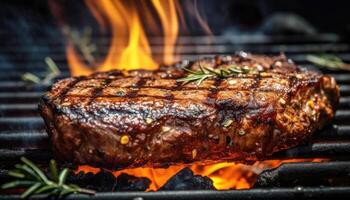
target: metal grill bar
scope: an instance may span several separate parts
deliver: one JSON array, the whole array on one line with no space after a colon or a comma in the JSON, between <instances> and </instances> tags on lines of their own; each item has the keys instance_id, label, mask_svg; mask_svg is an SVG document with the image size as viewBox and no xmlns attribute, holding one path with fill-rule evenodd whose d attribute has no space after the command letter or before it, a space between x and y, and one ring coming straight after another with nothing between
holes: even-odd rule
<instances>
[{"instance_id":1,"label":"metal grill bar","mask_svg":"<svg viewBox=\"0 0 350 200\"><path fill-rule=\"evenodd\" d=\"M254 187L289 187L300 184L311 186L317 186L322 183L322 185L328 185L332 184L334 185L343 186L348 185L350 181L349 177L350 169L350 162L343 162L340 161L336 162L314 163L291 163L283 164L279 167L277 169L267 170L265 172L261 173ZM322 174L322 176L318 175Z\"/></svg>"},{"instance_id":2,"label":"metal grill bar","mask_svg":"<svg viewBox=\"0 0 350 200\"><path fill-rule=\"evenodd\" d=\"M79 199L83 200L88 199L97 200L101 199L108 200L128 200L132 199L139 200L137 199L153 200L151 199L160 200L201 200L205 199L212 200L210 199L217 200L232 199L249 200L253 199L260 200L278 200L282 199L286 200L305 199L346 199L350 197L350 187L315 187L311 188L305 187L295 187L291 188L282 188L262 189L240 190L216 191L203 190L197 191L175 191L143 192L120 192L98 193L94 196L82 195L70 195L64 199L73 200ZM19 195L15 195L7 197L0 197L0 200L12 200L19 199ZM42 195L38 195L32 198L34 200L44 199L46 197Z\"/></svg>"},{"instance_id":3,"label":"metal grill bar","mask_svg":"<svg viewBox=\"0 0 350 200\"><path fill-rule=\"evenodd\" d=\"M34 52L35 56L22 56L28 52L33 52L30 46L18 46L14 43L15 51L0 48L0 54L8 57L8 63L0 63L0 70L7 73L0 74L0 166L10 166L17 162L20 156L25 156L38 162L45 162L52 157L49 144L49 139L44 129L44 124L37 111L37 104L40 97L49 85L36 85L30 86L25 82L21 80L21 75L25 72L29 71L43 77L47 68L45 63L43 62L48 45L51 45L54 50L51 56L61 69L62 74L58 79L70 76L64 48L60 42L42 40ZM180 47L177 52L184 59L192 60L215 54L231 54L242 49L249 52L275 54L283 51L298 64L311 66L306 60L306 55L322 52L336 54L346 61L350 61L350 48L349 41L336 35L320 35L311 37L296 37L290 36L286 37L278 36L274 37L260 36L233 36L229 37L223 36L211 38L205 37L186 37L180 38ZM340 86L341 94L340 104L332 126L327 127L315 135L310 142L288 150L273 155L272 159L301 158L329 158L335 161L328 163L310 163L288 164L284 165L274 172L280 176L297 176L298 174L319 173L326 171L330 173L338 170L342 173L348 172L349 162L338 162L334 160L347 160L350 152L350 73L342 71L331 71L322 69L322 71L332 75ZM225 191L181 191L146 193L142 192L99 193L91 198L96 199L130 199L136 197L141 197L145 199L225 199L229 198L246 199L272 199L319 198L340 198L350 197L350 187L311 187L307 188L286 186L287 188L254 189L237 191L233 190ZM151 42L155 56L160 58L162 39L154 38ZM68 196L68 199L83 199L91 197L78 195ZM7 196L0 199L15 199L19 196ZM104 44L107 48L107 39ZM105 52L106 48L100 52ZM19 52L21 56L15 54Z\"/></svg>"},{"instance_id":4,"label":"metal grill bar","mask_svg":"<svg viewBox=\"0 0 350 200\"><path fill-rule=\"evenodd\" d=\"M285 44L263 45L260 46L245 44L238 45L236 44L229 43L217 45L218 44L208 45L193 45L179 46L177 51L181 51L181 54L194 54L192 53L201 54L206 54L214 52L217 54L220 54L229 52L233 52L242 50L242 46L246 51L252 52L277 53L284 52L290 54L294 53L301 54L299 53L322 52L349 52L350 48L350 45L343 43L335 45L333 44L296 44L298 45L292 44L287 45ZM42 53L47 52L47 48L40 49L36 48L37 53L39 53L38 56L32 57L33 61L38 60L42 60ZM160 45L156 46L151 46L153 54L163 54L163 47ZM66 60L66 55L62 52L58 52L55 54L51 55L54 59L59 60ZM18 46L16 50L21 53L27 52L31 50L31 46ZM108 51L108 46L103 46L99 53L106 54ZM16 61L26 60L26 57L17 57L12 59ZM120 49L124 46L120 46L119 50Z\"/></svg>"}]
</instances>

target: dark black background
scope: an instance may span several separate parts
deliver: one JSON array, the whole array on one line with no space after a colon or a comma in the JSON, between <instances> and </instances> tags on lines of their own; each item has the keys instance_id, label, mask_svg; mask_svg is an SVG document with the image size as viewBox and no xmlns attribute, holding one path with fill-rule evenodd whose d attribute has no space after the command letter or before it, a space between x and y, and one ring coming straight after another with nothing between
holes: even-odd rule
<instances>
[{"instance_id":1,"label":"dark black background","mask_svg":"<svg viewBox=\"0 0 350 200\"><path fill-rule=\"evenodd\" d=\"M261 27L266 21L270 17L277 13L293 13L303 18L314 27L317 32L333 32L347 34L350 30L350 9L348 1L332 0L334 1L318 0L291 0L287 1L281 0L233 0L229 1L225 0L199 0L198 3L202 9L203 17L206 19L214 34L222 34L228 27L233 27L244 33L261 31ZM53 1L33 0L13 0L9 1L0 1L0 33L6 33L15 34L16 31L23 33L39 34L46 33L48 27L53 31L57 31L57 21L53 16L49 6L50 3L57 3L64 6L64 14L74 26L93 24L94 21L87 11L83 1L51 0ZM192 34L196 35L200 34L193 29Z\"/></svg>"},{"instance_id":2,"label":"dark black background","mask_svg":"<svg viewBox=\"0 0 350 200\"><path fill-rule=\"evenodd\" d=\"M203 18L207 21L210 28L214 35L253 34L268 34L280 35L289 34L306 35L322 33L336 33L347 37L350 33L350 8L347 1L333 0L334 1L317 0L215 0L197 0L198 7ZM84 1L80 0L71 1L71 0L10 0L6 1L0 1L0 64L11 70L19 66L18 61L25 67L32 68L33 65L38 66L46 66L43 61L46 56L53 56L58 63L61 59L65 63L64 55L67 37L62 32L62 21L58 20L52 13L55 12L62 16L65 22L72 28L79 31L88 26L93 28L94 36L100 36L97 34L99 29L96 22L85 5ZM203 35L203 29L198 28L198 24L194 23L189 23L188 32L181 31L181 35ZM180 1L189 22L192 10L187 5L190 0L182 0ZM59 59L55 58L59 54ZM38 62L33 64L33 60Z\"/></svg>"}]
</instances>

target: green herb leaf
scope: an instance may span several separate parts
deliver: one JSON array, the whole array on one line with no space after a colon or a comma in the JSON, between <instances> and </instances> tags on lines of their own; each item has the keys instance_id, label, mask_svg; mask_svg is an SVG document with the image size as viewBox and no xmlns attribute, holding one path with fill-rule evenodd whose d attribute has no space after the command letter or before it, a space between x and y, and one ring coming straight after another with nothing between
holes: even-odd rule
<instances>
[{"instance_id":1,"label":"green herb leaf","mask_svg":"<svg viewBox=\"0 0 350 200\"><path fill-rule=\"evenodd\" d=\"M40 78L34 74L27 72L28 73L24 73L21 78L22 78L22 80L38 84L39 83L41 82Z\"/></svg>"},{"instance_id":2,"label":"green herb leaf","mask_svg":"<svg viewBox=\"0 0 350 200\"><path fill-rule=\"evenodd\" d=\"M1 188L2 189L6 189L18 187L28 186L32 185L36 183L35 181L23 181L18 180L10 182L9 182L2 185Z\"/></svg>"},{"instance_id":3,"label":"green herb leaf","mask_svg":"<svg viewBox=\"0 0 350 200\"><path fill-rule=\"evenodd\" d=\"M65 181L68 174L68 169L66 168L64 169L63 169L59 176L59 179L58 183L59 185L63 185Z\"/></svg>"},{"instance_id":4,"label":"green herb leaf","mask_svg":"<svg viewBox=\"0 0 350 200\"><path fill-rule=\"evenodd\" d=\"M40 178L40 179L46 183L48 182L48 180L44 173L33 163L29 160L24 157L21 157L21 161L23 162L33 170Z\"/></svg>"},{"instance_id":5,"label":"green herb leaf","mask_svg":"<svg viewBox=\"0 0 350 200\"><path fill-rule=\"evenodd\" d=\"M35 192L41 185L41 183L37 182L39 183L36 183L27 189L21 196L21 198L26 198Z\"/></svg>"},{"instance_id":6,"label":"green herb leaf","mask_svg":"<svg viewBox=\"0 0 350 200\"><path fill-rule=\"evenodd\" d=\"M90 27L86 27L81 31L76 30L69 27L64 27L63 31L65 32L70 39L76 49L81 53L83 58L90 64L93 64L95 61L94 53L97 49L97 46L93 43L92 38L93 29Z\"/></svg>"},{"instance_id":7,"label":"green herb leaf","mask_svg":"<svg viewBox=\"0 0 350 200\"><path fill-rule=\"evenodd\" d=\"M23 74L21 78L22 78L22 80L30 82L36 84L47 84L49 83L61 73L55 62L49 57L45 57L45 63L47 64L48 70L48 71L43 79L42 79L36 75L28 72Z\"/></svg>"},{"instance_id":8,"label":"green herb leaf","mask_svg":"<svg viewBox=\"0 0 350 200\"><path fill-rule=\"evenodd\" d=\"M350 72L350 64L344 63L341 58L338 57L334 55L328 54L323 54L319 55L307 55L305 59L317 66L330 69L333 70L349 70Z\"/></svg>"},{"instance_id":9,"label":"green herb leaf","mask_svg":"<svg viewBox=\"0 0 350 200\"><path fill-rule=\"evenodd\" d=\"M12 170L14 171L10 171L9 170L8 175L16 178L21 178L19 179L25 178L25 175L19 172Z\"/></svg>"},{"instance_id":10,"label":"green herb leaf","mask_svg":"<svg viewBox=\"0 0 350 200\"><path fill-rule=\"evenodd\" d=\"M51 161L50 159L50 170L53 181L58 182L58 173L56 161L52 159Z\"/></svg>"},{"instance_id":11,"label":"green herb leaf","mask_svg":"<svg viewBox=\"0 0 350 200\"><path fill-rule=\"evenodd\" d=\"M19 171L20 170L26 174L26 176L31 177L32 177L37 180L40 180L40 178L31 168L26 165L16 165L16 167Z\"/></svg>"},{"instance_id":12,"label":"green herb leaf","mask_svg":"<svg viewBox=\"0 0 350 200\"><path fill-rule=\"evenodd\" d=\"M58 185L45 185L41 187L34 193L38 194L48 192L58 187L56 186Z\"/></svg>"},{"instance_id":13,"label":"green herb leaf","mask_svg":"<svg viewBox=\"0 0 350 200\"><path fill-rule=\"evenodd\" d=\"M242 74L249 73L250 69L246 67L241 68L237 66L233 65L228 66L224 66L220 68L212 69L214 68L205 67L201 66L200 62L199 65L199 70L195 71L187 68L183 68L184 71L188 72L188 75L185 77L177 79L178 82L183 82L183 84L186 84L192 82L196 82L197 85L199 85L205 80L209 78L218 78L222 79L238 75L238 74Z\"/></svg>"},{"instance_id":14,"label":"green herb leaf","mask_svg":"<svg viewBox=\"0 0 350 200\"><path fill-rule=\"evenodd\" d=\"M96 194L96 191L88 189L82 188L77 188L76 191L80 193L88 194L92 195Z\"/></svg>"},{"instance_id":15,"label":"green herb leaf","mask_svg":"<svg viewBox=\"0 0 350 200\"><path fill-rule=\"evenodd\" d=\"M48 67L50 72L53 74L57 75L60 74L60 70L58 68L56 64L51 57L45 57L45 61Z\"/></svg>"},{"instance_id":16,"label":"green herb leaf","mask_svg":"<svg viewBox=\"0 0 350 200\"><path fill-rule=\"evenodd\" d=\"M34 194L39 194L58 195L58 197L62 197L72 193L95 194L95 191L82 188L76 185L70 184L64 184L68 174L68 169L66 168L58 175L56 162L53 160L50 161L50 171L53 180L49 180L46 176L43 171L39 169L36 165L27 159L22 156L21 161L25 164L21 165L19 164L15 165L16 169L9 171L8 175L21 180L15 180L1 185L1 189L18 188L28 188L21 196L22 198L26 198Z\"/></svg>"}]
</instances>

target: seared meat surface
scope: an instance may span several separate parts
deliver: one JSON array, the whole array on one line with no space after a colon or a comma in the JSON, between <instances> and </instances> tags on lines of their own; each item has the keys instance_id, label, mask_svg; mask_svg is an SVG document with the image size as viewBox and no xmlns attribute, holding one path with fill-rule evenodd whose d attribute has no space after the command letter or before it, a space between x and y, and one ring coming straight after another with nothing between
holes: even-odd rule
<instances>
[{"instance_id":1,"label":"seared meat surface","mask_svg":"<svg viewBox=\"0 0 350 200\"><path fill-rule=\"evenodd\" d=\"M144 166L153 167L165 167L169 165L198 162L205 163L227 161L251 161L264 159L275 152L292 147L309 138L316 130L321 128L333 118L339 99L339 90L333 78L316 72L302 70L290 61L283 55L271 57L243 53L238 55L208 58L193 62L179 63L172 66L163 66L157 71L140 70L99 72L88 76L67 78L59 81L42 97L39 108L47 127L47 131L51 139L55 156L59 159L79 164L84 164L111 169L131 168ZM215 68L230 65L249 67L250 72L223 79L206 79L199 86L195 82L184 84L176 80L187 75L182 66L196 71L200 66Z\"/></svg>"}]
</instances>

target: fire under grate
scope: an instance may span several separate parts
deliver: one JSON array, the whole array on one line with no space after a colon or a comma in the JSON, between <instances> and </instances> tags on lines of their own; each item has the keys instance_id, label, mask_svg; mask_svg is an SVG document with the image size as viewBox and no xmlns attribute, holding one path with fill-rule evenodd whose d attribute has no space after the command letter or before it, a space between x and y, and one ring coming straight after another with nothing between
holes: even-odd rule
<instances>
[{"instance_id":1,"label":"fire under grate","mask_svg":"<svg viewBox=\"0 0 350 200\"><path fill-rule=\"evenodd\" d=\"M349 159L350 147L350 73L343 71L331 71L322 69L323 72L332 75L340 86L341 94L340 104L333 124L318 132L309 143L275 154L271 159L290 159L323 158L330 160L322 163L312 162L286 163L277 168L263 171L258 177L252 189L244 190L228 190L224 191L212 190L206 183L205 177L197 177L202 187L197 188L193 186L194 175L188 169L184 169L176 175L183 187L172 186L171 182L163 191L151 192L143 192L146 180L129 177L115 177L107 172L100 172L101 178L85 175L72 176L73 181L85 183L94 182L105 186L96 196L74 195L68 196L67 199L214 199L305 199L318 198L325 199L350 197L350 163ZM4 63L0 63L0 70L4 73L0 73L0 183L7 179L6 172L24 156L39 164L47 163L52 157L49 140L44 129L44 123L37 111L38 100L49 85L29 85L20 79L23 72L31 72L43 76L45 68L42 57L46 57L45 48L39 49L37 57L33 57L29 60L17 55L12 56L14 65L11 69ZM180 47L178 53L182 59L194 60L204 56L231 54L241 50L254 53L271 54L277 54L283 52L298 64L307 67L312 67L306 60L306 55L323 52L335 54L346 62L350 62L350 47L348 39L333 35L326 34L309 37L277 36L272 37L266 36L220 36L208 39L208 37L183 37L179 39ZM70 76L65 56L64 48L58 48L55 54L50 56L57 64L62 72L58 79ZM22 55L33 50L22 46L18 50ZM17 199L18 195L2 195L0 199ZM38 41L43 45L61 45L51 41ZM154 38L150 43L156 46L160 44L160 40ZM12 54L5 48L1 48L1 54ZM190 177L190 186L186 186L186 178ZM33 198L44 198L40 195ZM122 182L129 182L123 186ZM154 56L157 57L157 50Z\"/></svg>"}]
</instances>

